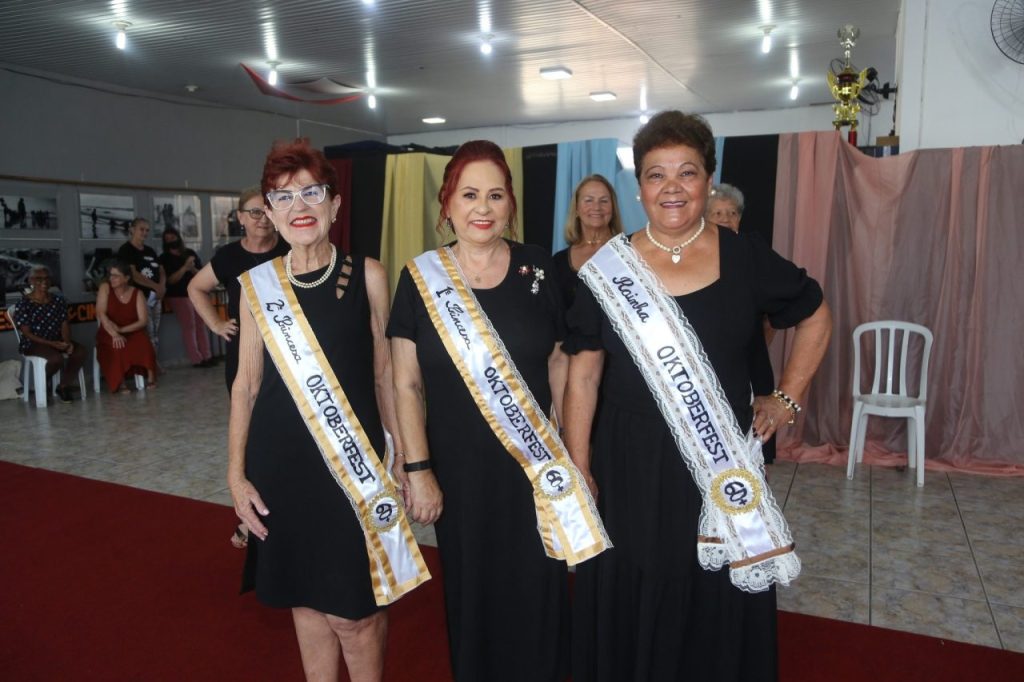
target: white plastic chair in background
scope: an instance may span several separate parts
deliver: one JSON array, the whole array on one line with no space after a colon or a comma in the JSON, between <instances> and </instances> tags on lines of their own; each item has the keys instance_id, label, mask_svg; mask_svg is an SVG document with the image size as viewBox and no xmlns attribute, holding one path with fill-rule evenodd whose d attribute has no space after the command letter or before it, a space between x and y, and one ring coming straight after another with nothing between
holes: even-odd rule
<instances>
[{"instance_id":1,"label":"white plastic chair in background","mask_svg":"<svg viewBox=\"0 0 1024 682\"><path fill-rule=\"evenodd\" d=\"M26 403L30 401L30 391L35 390L37 407L46 407L48 393L55 392L59 384L59 372L53 375L50 390L47 390L46 379L46 359L38 356L27 355L21 355L22 363L22 399ZM14 321L15 305L10 305L5 312L15 332L19 347L21 342L21 333ZM84 372L80 367L78 375L79 385L82 398L86 396L86 386Z\"/></svg>"},{"instance_id":2,"label":"white plastic chair in background","mask_svg":"<svg viewBox=\"0 0 1024 682\"><path fill-rule=\"evenodd\" d=\"M917 469L917 487L924 485L925 433L925 419L927 395L927 375L933 336L929 329L921 325L899 321L878 321L858 325L853 333L854 355L853 390L853 407L847 477L852 479L856 462L862 461L868 415L908 418L908 466ZM861 393L861 366L862 336L869 332L873 332L874 348L874 362L872 383L869 393ZM911 349L922 346L918 385L914 391L908 385L908 366L914 366ZM915 335L919 335L924 344L914 342Z\"/></svg>"}]
</instances>

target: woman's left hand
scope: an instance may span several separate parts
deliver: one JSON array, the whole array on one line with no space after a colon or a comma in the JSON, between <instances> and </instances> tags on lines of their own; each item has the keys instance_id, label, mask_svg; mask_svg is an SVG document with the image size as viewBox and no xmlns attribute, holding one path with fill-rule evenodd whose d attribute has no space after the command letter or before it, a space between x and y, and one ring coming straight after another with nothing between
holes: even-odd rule
<instances>
[{"instance_id":1,"label":"woman's left hand","mask_svg":"<svg viewBox=\"0 0 1024 682\"><path fill-rule=\"evenodd\" d=\"M765 441L771 438L781 425L789 422L793 415L789 409L783 405L781 401L769 395L770 396L755 396L753 404L754 410L754 418L752 426L756 436Z\"/></svg>"}]
</instances>

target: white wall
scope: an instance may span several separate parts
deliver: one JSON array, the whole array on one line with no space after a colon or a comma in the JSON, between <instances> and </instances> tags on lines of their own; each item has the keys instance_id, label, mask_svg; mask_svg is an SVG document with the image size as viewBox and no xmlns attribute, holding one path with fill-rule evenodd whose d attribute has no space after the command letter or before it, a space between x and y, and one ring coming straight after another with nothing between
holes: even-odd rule
<instances>
[{"instance_id":1,"label":"white wall","mask_svg":"<svg viewBox=\"0 0 1024 682\"><path fill-rule=\"evenodd\" d=\"M625 145L630 145L633 136L641 124L637 118L609 119L526 126L522 125L449 130L423 133L390 136L387 142L397 145L413 143L429 146L453 146L472 139L489 139L504 147L519 147L598 138L616 138ZM705 114L716 136L725 137L734 136L830 130L833 116L831 105L821 104L784 109ZM862 145L879 135L887 135L892 125L893 103L883 101L880 113L874 117L861 116Z\"/></svg>"},{"instance_id":2,"label":"white wall","mask_svg":"<svg viewBox=\"0 0 1024 682\"><path fill-rule=\"evenodd\" d=\"M73 82L67 78L42 74L22 75L20 67L0 68L0 88L5 103L0 108L0 174L78 181L232 190L257 182L264 158L273 140L305 135L318 147L370 138L374 136L273 114L192 104L181 98L167 98L79 81L65 85L54 80Z\"/></svg>"},{"instance_id":3,"label":"white wall","mask_svg":"<svg viewBox=\"0 0 1024 682\"><path fill-rule=\"evenodd\" d=\"M901 149L980 146L1019 144L1024 138L1024 66L1005 57L994 43L990 31L991 0L965 2L961 0L904 0L901 8L899 64L900 104L898 114Z\"/></svg>"}]
</instances>

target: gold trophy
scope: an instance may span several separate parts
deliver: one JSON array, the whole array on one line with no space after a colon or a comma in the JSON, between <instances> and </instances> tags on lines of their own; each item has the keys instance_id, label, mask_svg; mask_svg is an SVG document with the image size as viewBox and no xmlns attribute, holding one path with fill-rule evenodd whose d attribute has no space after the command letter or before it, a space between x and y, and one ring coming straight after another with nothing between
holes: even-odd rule
<instances>
[{"instance_id":1,"label":"gold trophy","mask_svg":"<svg viewBox=\"0 0 1024 682\"><path fill-rule=\"evenodd\" d=\"M844 51L844 68L836 75L831 69L826 73L829 87L836 102L833 106L835 117L832 123L837 131L844 126L850 126L848 138L849 143L856 146L858 121L858 116L861 107L858 96L867 83L867 68L858 73L851 67L850 58L851 52L859 35L859 29L848 23L837 31L837 36Z\"/></svg>"}]
</instances>

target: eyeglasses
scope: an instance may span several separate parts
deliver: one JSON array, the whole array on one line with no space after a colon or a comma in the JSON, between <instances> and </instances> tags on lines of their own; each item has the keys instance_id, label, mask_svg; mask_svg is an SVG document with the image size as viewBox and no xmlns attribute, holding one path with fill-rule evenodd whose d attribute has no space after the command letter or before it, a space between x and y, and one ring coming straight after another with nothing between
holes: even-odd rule
<instances>
[{"instance_id":1,"label":"eyeglasses","mask_svg":"<svg viewBox=\"0 0 1024 682\"><path fill-rule=\"evenodd\" d=\"M276 210L284 210L290 208L293 204L297 194L307 206L314 206L323 202L327 194L327 190L331 187L327 184L314 184L301 188L297 193L290 190L273 190L265 195L272 208Z\"/></svg>"},{"instance_id":2,"label":"eyeglasses","mask_svg":"<svg viewBox=\"0 0 1024 682\"><path fill-rule=\"evenodd\" d=\"M266 213L263 209L257 208L250 209L238 209L238 214L247 213L250 218L257 221L265 217L266 217Z\"/></svg>"}]
</instances>

